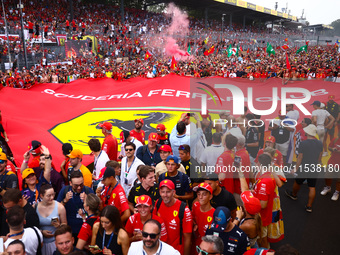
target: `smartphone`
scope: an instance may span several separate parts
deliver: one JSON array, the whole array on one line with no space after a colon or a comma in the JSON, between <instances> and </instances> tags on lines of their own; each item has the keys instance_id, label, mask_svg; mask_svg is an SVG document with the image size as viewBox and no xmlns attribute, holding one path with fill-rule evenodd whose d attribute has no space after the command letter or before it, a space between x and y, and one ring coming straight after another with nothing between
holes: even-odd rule
<instances>
[{"instance_id":1,"label":"smartphone","mask_svg":"<svg viewBox=\"0 0 340 255\"><path fill-rule=\"evenodd\" d=\"M24 196L30 197L30 191L29 190L25 190L23 193Z\"/></svg>"},{"instance_id":2,"label":"smartphone","mask_svg":"<svg viewBox=\"0 0 340 255\"><path fill-rule=\"evenodd\" d=\"M234 161L234 166L236 167L240 167L241 159L241 157L237 156L235 156Z\"/></svg>"},{"instance_id":3,"label":"smartphone","mask_svg":"<svg viewBox=\"0 0 340 255\"><path fill-rule=\"evenodd\" d=\"M187 113L187 117L191 117L194 116L194 113Z\"/></svg>"},{"instance_id":4,"label":"smartphone","mask_svg":"<svg viewBox=\"0 0 340 255\"><path fill-rule=\"evenodd\" d=\"M50 220L53 222L58 222L59 218L58 217L54 217Z\"/></svg>"},{"instance_id":5,"label":"smartphone","mask_svg":"<svg viewBox=\"0 0 340 255\"><path fill-rule=\"evenodd\" d=\"M0 238L0 252L4 252L4 242L3 238Z\"/></svg>"}]
</instances>

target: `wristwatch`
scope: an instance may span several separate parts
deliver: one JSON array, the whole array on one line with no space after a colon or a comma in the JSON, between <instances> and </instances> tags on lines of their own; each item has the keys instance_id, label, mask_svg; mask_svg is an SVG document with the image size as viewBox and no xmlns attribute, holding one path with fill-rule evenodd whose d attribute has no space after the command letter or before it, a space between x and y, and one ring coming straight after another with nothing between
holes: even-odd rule
<instances>
[{"instance_id":1,"label":"wristwatch","mask_svg":"<svg viewBox=\"0 0 340 255\"><path fill-rule=\"evenodd\" d=\"M51 159L51 155L47 155L46 157L45 155L45 159Z\"/></svg>"}]
</instances>

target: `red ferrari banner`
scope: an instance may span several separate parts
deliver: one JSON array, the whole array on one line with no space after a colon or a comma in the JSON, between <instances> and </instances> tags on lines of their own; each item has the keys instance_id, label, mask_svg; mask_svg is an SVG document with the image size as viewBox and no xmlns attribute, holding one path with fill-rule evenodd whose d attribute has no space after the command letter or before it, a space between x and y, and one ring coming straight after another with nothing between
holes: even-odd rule
<instances>
[{"instance_id":1,"label":"red ferrari banner","mask_svg":"<svg viewBox=\"0 0 340 255\"><path fill-rule=\"evenodd\" d=\"M97 138L103 141L103 136L98 124L108 120L113 126L113 135L119 138L121 130L133 130L135 118L143 118L146 137L152 132L156 132L156 126L162 122L170 133L184 111L201 113L203 98L207 99L207 108L212 118L219 118L219 113L222 109L237 117L237 107L247 105L250 111L250 105L259 110L272 110L270 114L262 115L262 120L276 118L281 107L281 102L284 97L296 100L306 97L300 91L304 89L310 97L308 102L301 104L311 113L313 109L311 103L316 100L326 103L329 95L335 95L335 102L340 97L336 83L317 80L311 81L298 81L282 86L282 80L273 78L266 81L251 81L243 79L225 79L221 78L195 79L173 75L169 75L165 77L152 79L136 78L121 82L108 78L102 79L78 80L68 84L43 84L35 86L28 90L20 90L6 87L0 90L1 98L0 107L2 114L2 121L9 138L9 144L16 158L21 164L22 156L27 149L27 144L33 140L38 140L49 148L53 156L53 161L57 167L63 159L61 151L62 143L70 142L74 148L81 149L84 154L91 154L86 142L92 138ZM295 109L300 110L300 121L304 115L296 103ZM267 128L269 122L265 122ZM226 88L221 85L230 86Z\"/></svg>"}]
</instances>

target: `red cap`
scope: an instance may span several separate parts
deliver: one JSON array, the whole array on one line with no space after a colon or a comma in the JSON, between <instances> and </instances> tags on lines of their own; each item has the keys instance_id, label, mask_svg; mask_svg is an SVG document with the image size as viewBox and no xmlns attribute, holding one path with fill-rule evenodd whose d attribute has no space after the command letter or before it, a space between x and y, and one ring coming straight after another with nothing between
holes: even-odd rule
<instances>
[{"instance_id":1,"label":"red cap","mask_svg":"<svg viewBox=\"0 0 340 255\"><path fill-rule=\"evenodd\" d=\"M143 126L144 124L144 120L141 118L137 118L139 119L135 119L134 122L140 121L142 124Z\"/></svg>"},{"instance_id":2,"label":"red cap","mask_svg":"<svg viewBox=\"0 0 340 255\"><path fill-rule=\"evenodd\" d=\"M268 136L265 141L266 142L270 142L275 143L275 137L271 136Z\"/></svg>"},{"instance_id":3,"label":"red cap","mask_svg":"<svg viewBox=\"0 0 340 255\"><path fill-rule=\"evenodd\" d=\"M143 205L150 206L152 205L152 201L150 197L147 195L141 195L143 196L139 196L136 201L136 206Z\"/></svg>"},{"instance_id":4,"label":"red cap","mask_svg":"<svg viewBox=\"0 0 340 255\"><path fill-rule=\"evenodd\" d=\"M163 151L168 152L172 152L172 150L171 146L167 145L162 145L158 150L158 152Z\"/></svg>"},{"instance_id":5,"label":"red cap","mask_svg":"<svg viewBox=\"0 0 340 255\"><path fill-rule=\"evenodd\" d=\"M273 250L269 250L262 248L253 248L249 250L244 253L244 255L265 255L269 252L273 252Z\"/></svg>"},{"instance_id":6,"label":"red cap","mask_svg":"<svg viewBox=\"0 0 340 255\"><path fill-rule=\"evenodd\" d=\"M148 136L148 141L154 141L158 142L159 138L157 133L150 133L149 138Z\"/></svg>"},{"instance_id":7,"label":"red cap","mask_svg":"<svg viewBox=\"0 0 340 255\"><path fill-rule=\"evenodd\" d=\"M209 111L207 109L207 114L203 115L205 114L201 114L202 118L208 118L209 116Z\"/></svg>"},{"instance_id":8,"label":"red cap","mask_svg":"<svg viewBox=\"0 0 340 255\"><path fill-rule=\"evenodd\" d=\"M164 186L170 189L171 190L175 190L175 186L173 182L170 180L166 180L168 179L164 180L159 184L159 189L160 189Z\"/></svg>"},{"instance_id":9,"label":"red cap","mask_svg":"<svg viewBox=\"0 0 340 255\"><path fill-rule=\"evenodd\" d=\"M164 124L158 124L156 128L157 131L165 131L166 128Z\"/></svg>"},{"instance_id":10,"label":"red cap","mask_svg":"<svg viewBox=\"0 0 340 255\"><path fill-rule=\"evenodd\" d=\"M211 186L207 183L203 183L205 182L201 183L197 186L193 188L195 189L193 189L196 193L199 189L203 189L209 192L211 193L209 194L213 194L213 191Z\"/></svg>"},{"instance_id":11,"label":"red cap","mask_svg":"<svg viewBox=\"0 0 340 255\"><path fill-rule=\"evenodd\" d=\"M330 100L334 100L335 99L335 95L329 95L328 99Z\"/></svg>"},{"instance_id":12,"label":"red cap","mask_svg":"<svg viewBox=\"0 0 340 255\"><path fill-rule=\"evenodd\" d=\"M105 123L101 123L100 122L99 127L103 128L107 130L112 130L112 124L109 122L103 122Z\"/></svg>"},{"instance_id":13,"label":"red cap","mask_svg":"<svg viewBox=\"0 0 340 255\"><path fill-rule=\"evenodd\" d=\"M245 208L247 212L253 215L260 212L261 210L261 204L259 199L255 197L254 196L251 192L252 191L246 191L241 194L241 198L243 202Z\"/></svg>"}]
</instances>

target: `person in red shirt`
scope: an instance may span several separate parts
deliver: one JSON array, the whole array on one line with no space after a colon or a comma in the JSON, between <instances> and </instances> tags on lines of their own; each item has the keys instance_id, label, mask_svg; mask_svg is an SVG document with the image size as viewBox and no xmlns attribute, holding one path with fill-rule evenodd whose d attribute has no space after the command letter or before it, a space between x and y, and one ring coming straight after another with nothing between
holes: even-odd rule
<instances>
[{"instance_id":1,"label":"person in red shirt","mask_svg":"<svg viewBox=\"0 0 340 255\"><path fill-rule=\"evenodd\" d=\"M82 250L89 247L87 246L91 244L92 232L92 228L95 223L100 221L99 212L100 201L99 197L94 194L90 193L86 196L86 198L84 202L84 209L88 215L86 219L86 214L83 214L81 209L80 209L79 213L83 218L84 222L82 226L78 235L78 239L76 247L77 249Z\"/></svg>"},{"instance_id":2,"label":"person in red shirt","mask_svg":"<svg viewBox=\"0 0 340 255\"><path fill-rule=\"evenodd\" d=\"M29 36L31 39L33 36L33 30L34 24L32 22L28 21Z\"/></svg>"},{"instance_id":3,"label":"person in red shirt","mask_svg":"<svg viewBox=\"0 0 340 255\"><path fill-rule=\"evenodd\" d=\"M217 159L215 172L218 174L220 180L222 180L221 182L221 186L224 187L228 191L233 194L234 192L234 179L233 181L234 176L231 167L233 167L233 163L235 158L235 154L233 150L233 149L236 145L238 141L238 139L234 136L230 134L229 134L225 136L224 142L225 150Z\"/></svg>"},{"instance_id":4,"label":"person in red shirt","mask_svg":"<svg viewBox=\"0 0 340 255\"><path fill-rule=\"evenodd\" d=\"M161 238L160 236L161 241L166 242L167 240L167 232L165 224L163 219L156 215L152 215L153 205L152 199L147 195L142 195L137 198L136 203L136 209L139 211L133 215L129 217L129 219L126 224L125 229L127 231L130 238L130 242L138 241L142 240L142 233L143 227L145 222L150 219L154 219L158 221L161 225Z\"/></svg>"},{"instance_id":5,"label":"person in red shirt","mask_svg":"<svg viewBox=\"0 0 340 255\"><path fill-rule=\"evenodd\" d=\"M66 20L66 31L68 34L70 26L69 20Z\"/></svg>"},{"instance_id":6,"label":"person in red shirt","mask_svg":"<svg viewBox=\"0 0 340 255\"><path fill-rule=\"evenodd\" d=\"M33 157L33 158L30 159L28 163L28 168L32 168L39 167L40 165L41 146L41 143L38 141L34 140L30 142L28 146L29 150L29 151Z\"/></svg>"},{"instance_id":7,"label":"person in red shirt","mask_svg":"<svg viewBox=\"0 0 340 255\"><path fill-rule=\"evenodd\" d=\"M284 166L283 162L283 158L282 153L278 150L276 148L275 156L274 154L273 160L274 164L278 166L282 167ZM275 146L275 137L271 136L268 136L265 141L265 148L269 147L274 148ZM258 161L258 157L264 153L264 149L260 149L258 153L256 158L254 162L257 163Z\"/></svg>"},{"instance_id":8,"label":"person in red shirt","mask_svg":"<svg viewBox=\"0 0 340 255\"><path fill-rule=\"evenodd\" d=\"M144 145L145 145L145 132L142 128L144 124L144 120L141 118L137 119L135 119L135 127L134 129L130 131L130 135L138 140Z\"/></svg>"},{"instance_id":9,"label":"person in red shirt","mask_svg":"<svg viewBox=\"0 0 340 255\"><path fill-rule=\"evenodd\" d=\"M192 215L190 209L185 205L184 216L180 224L179 212L182 202L174 197L175 193L175 187L174 183L170 180L165 179L161 182L159 186L160 191L161 201L159 208L155 207L153 214L159 216L164 220L167 230L168 234L168 238L167 243L177 250L183 255L190 255L191 247L191 237L193 225L192 219ZM182 236L182 240L180 240L180 236ZM182 229L179 228L182 224ZM156 204L157 206L158 202L157 200Z\"/></svg>"},{"instance_id":10,"label":"person in red shirt","mask_svg":"<svg viewBox=\"0 0 340 255\"><path fill-rule=\"evenodd\" d=\"M212 222L213 216L215 209L211 206L210 201L213 196L213 189L208 183L202 183L197 186L193 190L197 192L198 201L195 202L192 207L192 214L194 225L193 229L194 231L194 240L195 245L193 247L200 244L203 236L205 236L206 229L210 228ZM197 254L196 250L194 253L192 254Z\"/></svg>"},{"instance_id":11,"label":"person in red shirt","mask_svg":"<svg viewBox=\"0 0 340 255\"><path fill-rule=\"evenodd\" d=\"M105 122L101 124L99 124L99 127L101 127L103 135L105 136L102 146L102 150L106 152L110 160L112 160L117 161L118 153L118 143L116 137L112 135L112 124L109 122Z\"/></svg>"},{"instance_id":12,"label":"person in red shirt","mask_svg":"<svg viewBox=\"0 0 340 255\"><path fill-rule=\"evenodd\" d=\"M105 173L104 174L100 182L104 185L104 188L98 187L96 191L97 196L101 199L102 203L101 204L101 208L102 208L108 205L112 205L118 208L120 213L122 222L126 222L130 216L130 212L129 207L125 193L122 187L117 181L115 177L115 170L110 167L106 167L100 171Z\"/></svg>"},{"instance_id":13,"label":"person in red shirt","mask_svg":"<svg viewBox=\"0 0 340 255\"><path fill-rule=\"evenodd\" d=\"M156 128L156 129L158 136L159 140L158 144L163 145L170 145L170 134L164 130L166 130L166 128L164 124L158 124Z\"/></svg>"}]
</instances>

